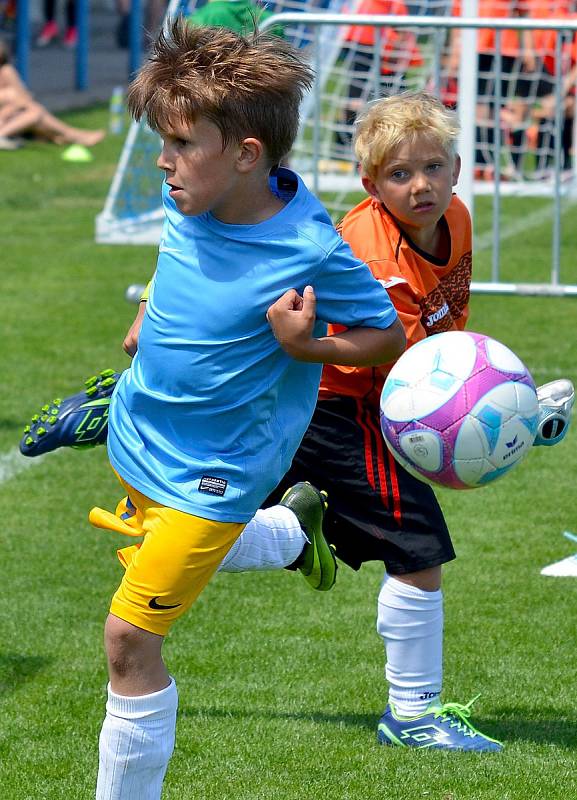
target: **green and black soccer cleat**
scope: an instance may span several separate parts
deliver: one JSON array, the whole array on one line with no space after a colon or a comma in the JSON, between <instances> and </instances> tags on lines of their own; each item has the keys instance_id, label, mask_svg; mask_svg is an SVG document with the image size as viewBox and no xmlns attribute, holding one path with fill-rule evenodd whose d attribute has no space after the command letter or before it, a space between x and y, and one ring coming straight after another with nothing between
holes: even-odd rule
<instances>
[{"instance_id":1,"label":"green and black soccer cleat","mask_svg":"<svg viewBox=\"0 0 577 800\"><path fill-rule=\"evenodd\" d=\"M312 588L319 591L327 591L332 588L336 579L337 565L333 547L327 542L322 529L323 519L327 504L326 493L320 491L307 482L300 482L286 492L279 504L290 509L296 516L300 525L308 540L296 565Z\"/></svg>"}]
</instances>

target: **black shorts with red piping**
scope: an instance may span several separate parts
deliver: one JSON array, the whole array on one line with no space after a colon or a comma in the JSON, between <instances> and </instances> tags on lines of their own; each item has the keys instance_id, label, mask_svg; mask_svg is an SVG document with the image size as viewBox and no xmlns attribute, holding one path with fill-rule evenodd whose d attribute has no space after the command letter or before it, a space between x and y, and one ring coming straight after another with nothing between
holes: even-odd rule
<instances>
[{"instance_id":1,"label":"black shorts with red piping","mask_svg":"<svg viewBox=\"0 0 577 800\"><path fill-rule=\"evenodd\" d=\"M354 569L359 569L363 562L376 560L384 562L389 574L406 574L439 565L455 558L455 554L443 515L432 488L412 476L395 461L384 443L375 409L358 399L340 396L319 401L310 425L287 475L266 502L265 507L278 502L287 488L300 481L307 481L328 492L328 507L323 527L326 538L335 546L337 556Z\"/></svg>"}]
</instances>

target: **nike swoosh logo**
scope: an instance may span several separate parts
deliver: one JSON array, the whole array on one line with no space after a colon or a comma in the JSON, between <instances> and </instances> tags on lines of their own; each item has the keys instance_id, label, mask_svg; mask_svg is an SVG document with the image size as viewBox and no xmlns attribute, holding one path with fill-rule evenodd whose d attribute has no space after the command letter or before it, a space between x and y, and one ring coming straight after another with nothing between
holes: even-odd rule
<instances>
[{"instance_id":1,"label":"nike swoosh logo","mask_svg":"<svg viewBox=\"0 0 577 800\"><path fill-rule=\"evenodd\" d=\"M168 247L162 245L158 248L160 253L164 252L179 253L183 252L180 249Z\"/></svg>"},{"instance_id":2,"label":"nike swoosh logo","mask_svg":"<svg viewBox=\"0 0 577 800\"><path fill-rule=\"evenodd\" d=\"M162 605L157 602L158 596L151 598L148 604L151 609L157 610L161 610L172 609L177 607L181 605L180 603L172 605Z\"/></svg>"}]
</instances>

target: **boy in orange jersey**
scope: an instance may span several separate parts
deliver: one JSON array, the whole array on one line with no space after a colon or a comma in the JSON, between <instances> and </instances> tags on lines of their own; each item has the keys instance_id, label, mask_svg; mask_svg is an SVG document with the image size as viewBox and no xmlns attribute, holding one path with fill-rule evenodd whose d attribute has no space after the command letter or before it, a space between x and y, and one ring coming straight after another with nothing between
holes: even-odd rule
<instances>
[{"instance_id":1,"label":"boy in orange jersey","mask_svg":"<svg viewBox=\"0 0 577 800\"><path fill-rule=\"evenodd\" d=\"M448 529L432 487L414 478L396 463L384 445L379 426L379 399L390 365L374 368L325 366L315 413L288 473L268 502L277 502L290 485L306 480L328 492L328 504L323 523L324 535L340 559L356 570L366 561L384 561L386 569L378 598L377 628L384 641L390 698L378 725L378 742L389 745L484 752L500 752L502 744L477 730L470 722L470 704L441 703L443 631L442 565L455 557ZM459 176L460 161L455 149L459 129L455 114L426 93L404 93L374 102L356 124L355 150L368 197L346 214L339 227L342 237L386 287L405 329L408 347L432 334L464 328L467 320L472 261L471 219L465 205L451 192ZM258 557L270 567L290 564L290 547L296 546L294 532L262 534L250 523L221 565L223 572L258 568ZM540 417L537 444L556 444L565 436L575 392L570 381L560 380L539 387ZM276 519L278 505L258 513ZM546 432L553 421L556 434L548 440ZM298 558L293 566L303 567Z\"/></svg>"},{"instance_id":2,"label":"boy in orange jersey","mask_svg":"<svg viewBox=\"0 0 577 800\"><path fill-rule=\"evenodd\" d=\"M380 744L484 752L501 751L502 744L477 730L469 721L471 704L441 703L443 631L442 565L455 557L448 529L432 488L409 475L392 457L384 445L379 426L379 399L389 365L379 368L325 367L315 414L278 493L304 478L328 491L329 504L323 523L324 536L335 547L337 556L356 570L367 560L384 561L386 570L378 597L377 628L385 643L389 701L377 729ZM369 196L347 214L339 226L341 235L387 289L405 329L408 347L432 334L464 328L467 322L472 263L471 219L465 205L451 192L459 176L460 160L455 151L459 130L456 116L432 96L424 93L406 93L373 102L356 124L355 151L360 165L363 185ZM564 380L540 386L539 444L556 443L566 434L574 393L572 383ZM545 441L546 419L560 423L555 440Z\"/></svg>"},{"instance_id":3,"label":"boy in orange jersey","mask_svg":"<svg viewBox=\"0 0 577 800\"><path fill-rule=\"evenodd\" d=\"M443 515L431 487L408 474L387 451L379 429L379 397L388 368L325 367L316 411L290 469L274 498L279 498L288 486L305 479L328 491L329 503L323 526L325 538L335 546L337 556L355 569L370 560L385 561L386 571L378 599L377 628L385 643L389 702L377 729L380 743L461 750L498 751L502 744L476 730L469 721L469 706L439 703L442 681L443 609L440 566L456 557ZM367 198L345 215L339 227L342 237L386 287L405 328L408 346L436 332L463 329L467 320L472 258L471 223L467 208L451 191L458 179L460 163L455 147L459 131L456 115L426 93L404 93L374 102L357 122L355 149Z\"/></svg>"}]
</instances>

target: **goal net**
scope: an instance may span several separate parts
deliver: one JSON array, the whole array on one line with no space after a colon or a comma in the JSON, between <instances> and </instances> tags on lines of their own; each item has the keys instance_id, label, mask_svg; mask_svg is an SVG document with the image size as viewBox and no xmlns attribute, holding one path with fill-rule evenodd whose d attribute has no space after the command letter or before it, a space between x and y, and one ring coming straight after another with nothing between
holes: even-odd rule
<instances>
[{"instance_id":1,"label":"goal net","mask_svg":"<svg viewBox=\"0 0 577 800\"><path fill-rule=\"evenodd\" d=\"M447 105L456 105L458 97L457 84L460 60L468 55L461 52L458 32L428 24L423 27L376 27L357 25L318 26L290 23L284 27L285 36L314 59L318 83L303 103L300 128L289 163L319 195L335 221L359 199L362 191L352 150L352 135L355 116L371 98L409 89L426 89L437 92ZM474 157L475 193L492 192L496 159L504 193L551 194L554 181L553 168L556 164L568 175L571 171L573 127L572 116L563 117L557 131L550 98L555 89L555 54L562 53L564 76L572 61L571 45L566 34L561 50L555 43L555 32L534 36L534 69L529 72L526 58L502 54L500 58L479 56L478 63ZM143 122L131 125L104 209L96 221L96 241L112 243L158 243L162 221L159 172L155 164L160 147L159 136ZM406 15L419 16L423 21L455 14L459 7L445 0L278 0L264 4L269 13L295 12ZM166 14L194 13L196 1L173 0ZM478 33L478 49L483 47L487 36L481 29ZM504 30L500 35L502 50L510 52ZM495 107L496 86L502 97L500 110ZM498 82L495 65L500 67ZM520 42L520 31L513 32Z\"/></svg>"}]
</instances>

